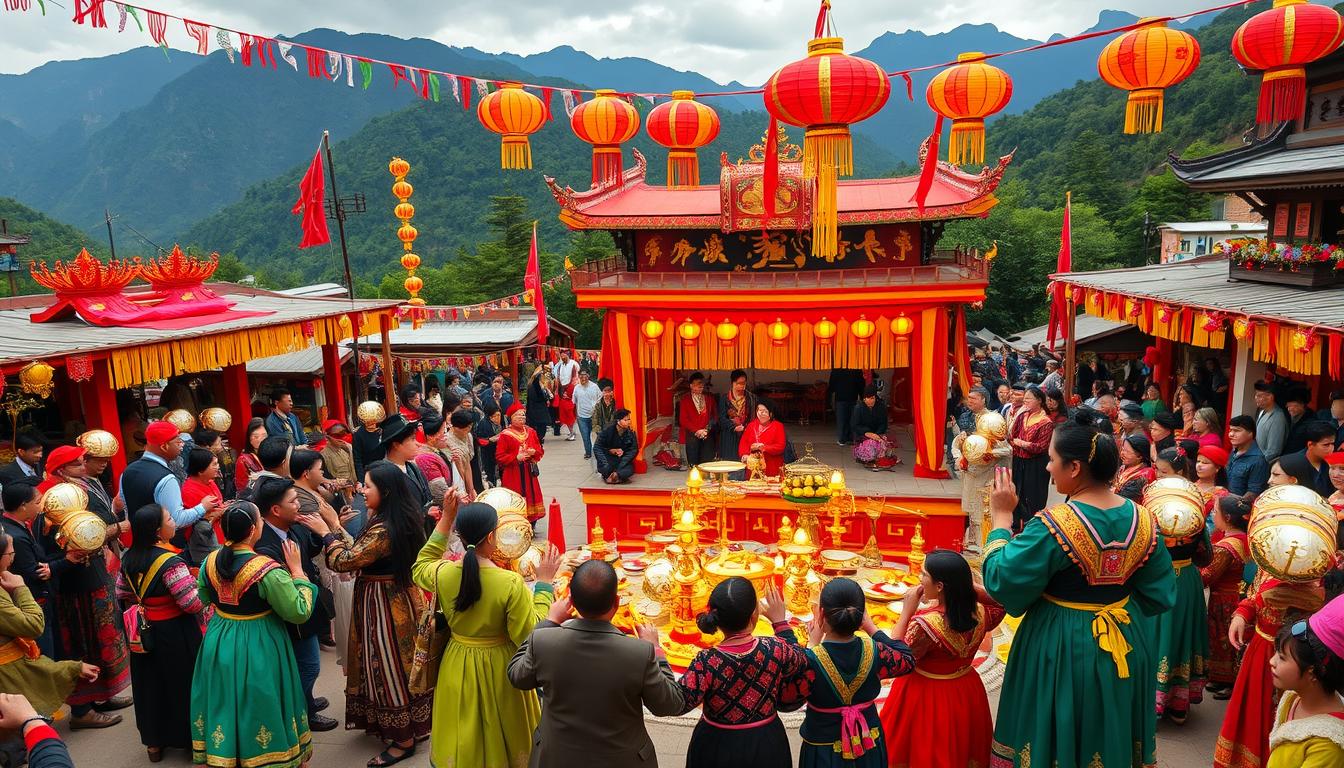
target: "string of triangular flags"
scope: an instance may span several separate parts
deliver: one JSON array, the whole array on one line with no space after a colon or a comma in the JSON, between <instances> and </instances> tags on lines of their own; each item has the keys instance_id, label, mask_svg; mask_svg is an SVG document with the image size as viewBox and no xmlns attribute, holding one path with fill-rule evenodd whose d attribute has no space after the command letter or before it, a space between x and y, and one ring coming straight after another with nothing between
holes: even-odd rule
<instances>
[{"instance_id":1,"label":"string of triangular flags","mask_svg":"<svg viewBox=\"0 0 1344 768\"><path fill-rule=\"evenodd\" d=\"M577 349L569 347L549 345L530 345L525 347L515 347L488 354L472 355L411 356L405 355L394 355L393 364L406 373L420 373L437 371L453 368L459 371L471 370L478 366L487 364L497 369L501 366L509 364L511 356L517 356L520 364L528 352L537 352L537 358L556 362L561 351L568 352L573 359L581 362L588 361L600 364L601 351L594 349Z\"/></svg>"},{"instance_id":2,"label":"string of triangular flags","mask_svg":"<svg viewBox=\"0 0 1344 768\"><path fill-rule=\"evenodd\" d=\"M511 309L526 305L531 305L531 290L492 300L468 305L432 307L415 307L405 304L398 306L396 310L398 317L402 319L435 320L445 321L449 320L470 319L473 315L484 316L493 311ZM554 288L570 278L566 272L543 282L543 288Z\"/></svg>"}]
</instances>

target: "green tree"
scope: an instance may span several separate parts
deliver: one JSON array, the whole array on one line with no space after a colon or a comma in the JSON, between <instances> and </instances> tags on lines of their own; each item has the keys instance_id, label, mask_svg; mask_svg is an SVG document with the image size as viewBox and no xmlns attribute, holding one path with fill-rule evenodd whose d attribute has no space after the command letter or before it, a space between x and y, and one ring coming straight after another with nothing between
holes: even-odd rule
<instances>
[{"instance_id":1,"label":"green tree","mask_svg":"<svg viewBox=\"0 0 1344 768\"><path fill-rule=\"evenodd\" d=\"M1067 153L1063 182L1063 190L1072 192L1074 201L1093 206L1107 221L1114 221L1124 203L1125 194L1115 168L1112 154L1099 133L1089 128L1073 139Z\"/></svg>"}]
</instances>

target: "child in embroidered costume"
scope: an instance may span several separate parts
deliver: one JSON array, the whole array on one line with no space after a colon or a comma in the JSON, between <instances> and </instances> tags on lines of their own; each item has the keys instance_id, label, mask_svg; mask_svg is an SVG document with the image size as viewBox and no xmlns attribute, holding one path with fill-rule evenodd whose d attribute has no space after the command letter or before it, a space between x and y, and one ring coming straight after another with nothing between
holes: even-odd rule
<instances>
[{"instance_id":1,"label":"child in embroidered costume","mask_svg":"<svg viewBox=\"0 0 1344 768\"><path fill-rule=\"evenodd\" d=\"M838 577L825 585L814 613L806 655L808 664L799 677L799 694L807 699L808 709L799 733L803 741L798 768L828 768L835 766L862 768L888 768L887 751L874 701L881 692L881 680L906 675L914 670L914 657L908 645L879 631L865 612L865 598L856 581ZM855 635L862 628L867 636Z\"/></svg>"},{"instance_id":2,"label":"child in embroidered costume","mask_svg":"<svg viewBox=\"0 0 1344 768\"><path fill-rule=\"evenodd\" d=\"M705 768L741 768L748 765L761 768L791 768L792 754L787 734L776 713L782 702L801 703L796 681L808 661L785 617L785 605L777 589L770 588L763 612L751 582L743 577L731 577L716 585L708 600L708 611L697 618L697 626L708 636L723 632L722 642L695 655L680 683L685 699L685 712L700 706L703 713L693 732L687 750L687 764ZM762 611L771 622L778 638L753 637L753 630Z\"/></svg>"},{"instance_id":3,"label":"child in embroidered costume","mask_svg":"<svg viewBox=\"0 0 1344 768\"><path fill-rule=\"evenodd\" d=\"M1228 630L1243 588L1243 569L1249 554L1246 531L1251 511L1250 503L1243 498L1223 495L1214 506L1213 518L1216 528L1222 535L1214 545L1211 562L1200 570L1202 582L1209 590L1207 613L1207 630L1209 649L1206 665L1209 692L1216 699L1224 700L1230 697L1239 662L1239 654L1229 641Z\"/></svg>"},{"instance_id":4,"label":"child in embroidered costume","mask_svg":"<svg viewBox=\"0 0 1344 768\"><path fill-rule=\"evenodd\" d=\"M1344 704L1339 695L1344 686L1344 599L1337 598L1307 620L1302 620L1281 630L1275 639L1275 654L1269 662L1275 687L1283 692L1269 740L1270 752L1266 768L1335 768L1344 764Z\"/></svg>"},{"instance_id":5,"label":"child in embroidered costume","mask_svg":"<svg viewBox=\"0 0 1344 768\"><path fill-rule=\"evenodd\" d=\"M1037 513L1014 539L1011 535L1012 511L1019 501L1010 472L999 470L991 497L994 530L989 534L983 561L985 591L1014 615L1025 614L1016 632L1005 675L989 764L994 768L1026 768L1032 766L1135 768L1154 765L1156 719L1154 713L1157 665L1152 617L1171 609L1176 600L1175 575L1168 550L1160 545L1153 515L1139 505L1114 495L1109 488L1120 464L1115 440L1083 413L1055 428L1047 466L1056 490L1071 501Z\"/></svg>"},{"instance_id":6,"label":"child in embroidered costume","mask_svg":"<svg viewBox=\"0 0 1344 768\"><path fill-rule=\"evenodd\" d=\"M971 662L982 642L1002 621L1005 611L974 582L971 569L961 554L948 550L935 550L926 556L919 586L907 593L895 634L909 645L916 660L915 674L895 679L880 714L887 745L888 765L930 768L982 768L989 765L993 725L986 689ZM920 610L924 598L933 604ZM908 716L913 712L920 713L918 718Z\"/></svg>"}]
</instances>

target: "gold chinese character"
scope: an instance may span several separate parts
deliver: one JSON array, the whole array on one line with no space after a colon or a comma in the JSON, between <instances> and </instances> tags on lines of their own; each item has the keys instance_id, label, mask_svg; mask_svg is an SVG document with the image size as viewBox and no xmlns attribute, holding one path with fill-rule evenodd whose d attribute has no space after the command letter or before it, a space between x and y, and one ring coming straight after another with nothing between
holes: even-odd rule
<instances>
[{"instance_id":1,"label":"gold chinese character","mask_svg":"<svg viewBox=\"0 0 1344 768\"><path fill-rule=\"evenodd\" d=\"M704 248L700 251L704 264L711 264L718 263L727 264L728 261L724 252L722 239L717 233L713 233L707 238Z\"/></svg>"},{"instance_id":2,"label":"gold chinese character","mask_svg":"<svg viewBox=\"0 0 1344 768\"><path fill-rule=\"evenodd\" d=\"M685 266L689 256L694 254L697 250L689 242L686 238L682 238L673 247L670 264Z\"/></svg>"},{"instance_id":3,"label":"gold chinese character","mask_svg":"<svg viewBox=\"0 0 1344 768\"><path fill-rule=\"evenodd\" d=\"M874 228L866 230L864 240L858 244L857 248L861 249L867 257L870 263L876 263L876 257L887 258L886 252L877 239Z\"/></svg>"},{"instance_id":4,"label":"gold chinese character","mask_svg":"<svg viewBox=\"0 0 1344 768\"><path fill-rule=\"evenodd\" d=\"M783 261L786 256L785 239L783 235L766 235L762 233L754 236L753 241L752 251L761 257L759 261L751 265L751 269L760 269L770 264Z\"/></svg>"},{"instance_id":5,"label":"gold chinese character","mask_svg":"<svg viewBox=\"0 0 1344 768\"><path fill-rule=\"evenodd\" d=\"M656 266L658 260L662 254L660 240L660 236L653 236L647 242L644 249L644 254L648 260L648 267Z\"/></svg>"},{"instance_id":6,"label":"gold chinese character","mask_svg":"<svg viewBox=\"0 0 1344 768\"><path fill-rule=\"evenodd\" d=\"M907 260L907 255L913 248L913 244L908 230L902 229L899 233L894 242L896 247L900 253L899 260L903 262Z\"/></svg>"}]
</instances>

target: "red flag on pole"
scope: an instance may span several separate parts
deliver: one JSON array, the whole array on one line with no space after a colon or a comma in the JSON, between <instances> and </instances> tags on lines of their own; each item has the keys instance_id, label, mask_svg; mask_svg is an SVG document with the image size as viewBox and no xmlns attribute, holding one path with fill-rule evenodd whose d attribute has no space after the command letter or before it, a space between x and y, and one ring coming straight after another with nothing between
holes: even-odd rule
<instances>
[{"instance_id":1,"label":"red flag on pole","mask_svg":"<svg viewBox=\"0 0 1344 768\"><path fill-rule=\"evenodd\" d=\"M300 195L292 210L292 214L302 215L302 238L298 248L303 248L329 243L330 237L325 216L324 203L325 188L323 163L320 145L300 184Z\"/></svg>"},{"instance_id":2,"label":"red flag on pole","mask_svg":"<svg viewBox=\"0 0 1344 768\"><path fill-rule=\"evenodd\" d=\"M1066 286L1057 282L1051 282L1051 302L1047 341L1050 350L1054 351L1057 335L1062 336L1065 331L1066 297ZM1055 273L1071 272L1071 191L1066 196L1066 205L1064 211L1060 245Z\"/></svg>"},{"instance_id":3,"label":"red flag on pole","mask_svg":"<svg viewBox=\"0 0 1344 768\"><path fill-rule=\"evenodd\" d=\"M549 330L540 275L537 239L537 224L534 220L534 226L530 248L529 259L524 282L524 288L532 293L532 303L537 315L537 341L539 345L545 344L549 335Z\"/></svg>"}]
</instances>

